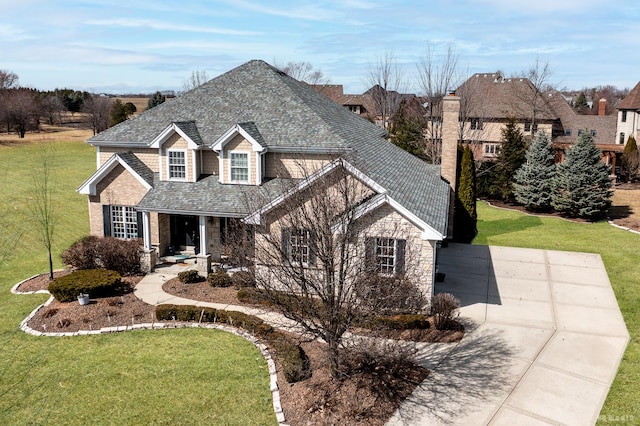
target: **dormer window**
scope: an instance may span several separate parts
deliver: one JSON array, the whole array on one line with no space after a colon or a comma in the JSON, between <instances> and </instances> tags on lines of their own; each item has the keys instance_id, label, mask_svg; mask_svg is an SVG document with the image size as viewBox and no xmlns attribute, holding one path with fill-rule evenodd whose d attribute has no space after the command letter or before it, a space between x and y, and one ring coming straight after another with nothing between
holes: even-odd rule
<instances>
[{"instance_id":1,"label":"dormer window","mask_svg":"<svg viewBox=\"0 0 640 426\"><path fill-rule=\"evenodd\" d=\"M171 179L182 180L186 179L186 151L168 151L168 164L169 178Z\"/></svg>"},{"instance_id":2,"label":"dormer window","mask_svg":"<svg viewBox=\"0 0 640 426\"><path fill-rule=\"evenodd\" d=\"M236 153L232 152L230 155L230 178L231 182L249 182L249 162L248 153Z\"/></svg>"}]
</instances>

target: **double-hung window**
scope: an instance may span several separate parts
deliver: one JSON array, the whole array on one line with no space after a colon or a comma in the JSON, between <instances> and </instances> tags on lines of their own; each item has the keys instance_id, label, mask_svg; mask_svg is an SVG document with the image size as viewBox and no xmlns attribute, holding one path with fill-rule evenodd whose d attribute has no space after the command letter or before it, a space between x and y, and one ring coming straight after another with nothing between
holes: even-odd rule
<instances>
[{"instance_id":1,"label":"double-hung window","mask_svg":"<svg viewBox=\"0 0 640 426\"><path fill-rule=\"evenodd\" d=\"M405 271L405 254L406 240L386 237L367 237L365 240L366 251L365 260L370 270L383 275L402 275Z\"/></svg>"},{"instance_id":2,"label":"double-hung window","mask_svg":"<svg viewBox=\"0 0 640 426\"><path fill-rule=\"evenodd\" d=\"M313 238L313 233L307 229L301 228L284 228L282 231L282 240L284 252L283 256L292 264L307 266L315 266L315 254L312 246Z\"/></svg>"},{"instance_id":3,"label":"double-hung window","mask_svg":"<svg viewBox=\"0 0 640 426\"><path fill-rule=\"evenodd\" d=\"M129 239L138 238L138 216L134 207L125 206L111 205L110 207L111 235L114 237L124 239Z\"/></svg>"},{"instance_id":4,"label":"double-hung window","mask_svg":"<svg viewBox=\"0 0 640 426\"><path fill-rule=\"evenodd\" d=\"M183 151L168 151L168 159L169 179L186 179L186 153Z\"/></svg>"},{"instance_id":5,"label":"double-hung window","mask_svg":"<svg viewBox=\"0 0 640 426\"><path fill-rule=\"evenodd\" d=\"M235 153L231 152L230 155L230 177L232 182L249 182L249 162L248 153Z\"/></svg>"}]
</instances>

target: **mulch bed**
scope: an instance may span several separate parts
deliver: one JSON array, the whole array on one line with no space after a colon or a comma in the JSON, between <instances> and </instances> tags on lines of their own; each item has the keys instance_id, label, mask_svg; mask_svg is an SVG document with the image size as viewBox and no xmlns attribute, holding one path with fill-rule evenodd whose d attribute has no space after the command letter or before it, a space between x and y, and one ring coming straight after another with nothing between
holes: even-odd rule
<instances>
[{"instance_id":1,"label":"mulch bed","mask_svg":"<svg viewBox=\"0 0 640 426\"><path fill-rule=\"evenodd\" d=\"M375 369L371 371L353 371L337 379L332 377L326 361L325 344L316 341L300 343L309 359L313 372L311 378L292 384L287 383L282 374L278 374L278 385L287 424L305 425L319 424L362 425L384 425L401 403L430 373L427 369L408 363L395 367L393 373L385 375L386 369ZM93 299L89 305L81 306L77 301L62 303L55 300L49 305L41 309L28 323L31 328L45 332L72 332L80 330L94 330L110 326L121 326L151 321L156 308L137 299L133 292L134 285L143 277L123 277L122 295L113 297ZM236 305L243 305L237 298L237 288L213 288L206 282L183 284L177 278L164 283L163 289L172 294L197 300ZM458 341L465 333L461 326L439 332L432 327L428 330L408 332L392 332L386 337L397 338L413 338L441 342ZM19 292L46 290L49 282L47 273L26 281L17 288ZM55 276L67 274L71 271L60 271ZM360 331L364 334L372 332Z\"/></svg>"}]
</instances>

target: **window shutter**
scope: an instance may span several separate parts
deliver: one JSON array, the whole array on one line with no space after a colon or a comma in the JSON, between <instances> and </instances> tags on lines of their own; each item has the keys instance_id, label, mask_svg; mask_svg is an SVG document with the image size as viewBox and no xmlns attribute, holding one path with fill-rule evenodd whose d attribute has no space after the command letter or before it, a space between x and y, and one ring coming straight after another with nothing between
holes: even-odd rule
<instances>
[{"instance_id":1,"label":"window shutter","mask_svg":"<svg viewBox=\"0 0 640 426\"><path fill-rule=\"evenodd\" d=\"M316 257L317 239L317 235L314 231L309 231L309 266L315 266L316 264Z\"/></svg>"},{"instance_id":2,"label":"window shutter","mask_svg":"<svg viewBox=\"0 0 640 426\"><path fill-rule=\"evenodd\" d=\"M137 237L139 238L143 238L144 234L143 223L143 216L142 212L138 211L137 212Z\"/></svg>"},{"instance_id":3,"label":"window shutter","mask_svg":"<svg viewBox=\"0 0 640 426\"><path fill-rule=\"evenodd\" d=\"M110 205L104 205L102 206L103 214L103 224L104 236L106 237L111 236L111 212Z\"/></svg>"},{"instance_id":4,"label":"window shutter","mask_svg":"<svg viewBox=\"0 0 640 426\"><path fill-rule=\"evenodd\" d=\"M375 260L375 237L365 237L365 266L366 270L371 272L376 269Z\"/></svg>"},{"instance_id":5,"label":"window shutter","mask_svg":"<svg viewBox=\"0 0 640 426\"><path fill-rule=\"evenodd\" d=\"M406 240L402 239L396 239L396 275L404 275L405 271L405 256Z\"/></svg>"},{"instance_id":6,"label":"window shutter","mask_svg":"<svg viewBox=\"0 0 640 426\"><path fill-rule=\"evenodd\" d=\"M281 253L282 261L285 262L290 259L290 236L291 232L289 228L281 228Z\"/></svg>"}]
</instances>

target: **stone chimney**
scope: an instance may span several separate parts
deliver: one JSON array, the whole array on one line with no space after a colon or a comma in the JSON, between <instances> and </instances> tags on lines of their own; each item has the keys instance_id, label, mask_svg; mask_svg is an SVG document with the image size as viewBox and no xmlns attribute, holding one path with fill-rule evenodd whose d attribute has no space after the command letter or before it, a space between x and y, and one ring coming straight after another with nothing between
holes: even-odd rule
<instances>
[{"instance_id":1,"label":"stone chimney","mask_svg":"<svg viewBox=\"0 0 640 426\"><path fill-rule=\"evenodd\" d=\"M601 98L599 101L598 110L598 114L599 116L603 116L606 115L606 108L607 102L605 98Z\"/></svg>"},{"instance_id":2,"label":"stone chimney","mask_svg":"<svg viewBox=\"0 0 640 426\"><path fill-rule=\"evenodd\" d=\"M450 238L453 234L453 216L457 175L457 149L459 138L459 126L460 98L451 93L450 95L443 98L442 134L442 147L441 174L442 178L449 182L451 190L450 193L450 202L447 234Z\"/></svg>"}]
</instances>

